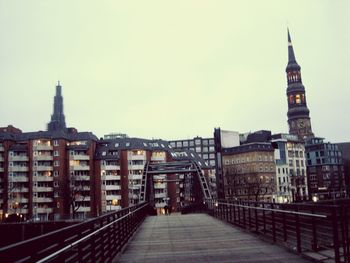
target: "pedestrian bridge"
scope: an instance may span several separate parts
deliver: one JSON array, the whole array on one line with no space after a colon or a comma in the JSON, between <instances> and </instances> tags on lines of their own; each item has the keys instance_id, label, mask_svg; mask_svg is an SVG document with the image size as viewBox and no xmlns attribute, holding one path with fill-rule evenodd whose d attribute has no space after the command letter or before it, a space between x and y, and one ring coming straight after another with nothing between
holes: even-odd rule
<instances>
[{"instance_id":1,"label":"pedestrian bridge","mask_svg":"<svg viewBox=\"0 0 350 263\"><path fill-rule=\"evenodd\" d=\"M239 228L231 226L206 214L172 214L168 216L147 217L135 235L128 244L122 254L114 259L114 262L126 263L131 262L165 262L169 263L174 262L278 262L307 262L299 256L287 251L286 249L261 240L255 236L245 232Z\"/></svg>"},{"instance_id":2,"label":"pedestrian bridge","mask_svg":"<svg viewBox=\"0 0 350 263\"><path fill-rule=\"evenodd\" d=\"M119 211L113 212L24 241L0 248L0 262L168 262L303 262L308 259L320 262L350 262L349 255L349 228L350 210L348 201L343 205L330 205L282 204L228 201L207 200L204 204L186 208L182 211L187 214L176 214L156 216L149 216L153 210L148 203L142 203Z\"/></svg>"}]
</instances>

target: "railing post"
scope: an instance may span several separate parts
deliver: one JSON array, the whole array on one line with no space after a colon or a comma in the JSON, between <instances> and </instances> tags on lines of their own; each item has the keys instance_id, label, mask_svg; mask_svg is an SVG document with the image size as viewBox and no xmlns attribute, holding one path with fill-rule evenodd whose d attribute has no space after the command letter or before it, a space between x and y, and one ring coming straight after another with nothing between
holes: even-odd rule
<instances>
[{"instance_id":1,"label":"railing post","mask_svg":"<svg viewBox=\"0 0 350 263\"><path fill-rule=\"evenodd\" d=\"M234 202L233 205L233 222L235 225L236 221L236 202Z\"/></svg>"},{"instance_id":2,"label":"railing post","mask_svg":"<svg viewBox=\"0 0 350 263\"><path fill-rule=\"evenodd\" d=\"M298 210L299 212L298 205L296 208L295 220L296 235L297 247L297 252L300 253L301 253L301 243L300 226L299 215Z\"/></svg>"},{"instance_id":3,"label":"railing post","mask_svg":"<svg viewBox=\"0 0 350 263\"><path fill-rule=\"evenodd\" d=\"M338 225L337 208L339 207L335 206L333 207L332 208L332 219L333 237L333 243L334 249L335 261L336 263L340 262L339 244L338 233Z\"/></svg>"},{"instance_id":4,"label":"railing post","mask_svg":"<svg viewBox=\"0 0 350 263\"><path fill-rule=\"evenodd\" d=\"M266 224L265 209L265 205L266 204L262 203L263 213L263 229L265 235L266 233Z\"/></svg>"},{"instance_id":5,"label":"railing post","mask_svg":"<svg viewBox=\"0 0 350 263\"><path fill-rule=\"evenodd\" d=\"M256 201L255 203L255 229L257 234L259 230L258 212L257 205Z\"/></svg>"},{"instance_id":6,"label":"railing post","mask_svg":"<svg viewBox=\"0 0 350 263\"><path fill-rule=\"evenodd\" d=\"M343 239L343 244L344 258L344 262L350 262L349 251L349 230L348 223L347 212L350 207L346 206L343 206L341 212L342 210L342 223L343 229L342 227Z\"/></svg>"},{"instance_id":7,"label":"railing post","mask_svg":"<svg viewBox=\"0 0 350 263\"><path fill-rule=\"evenodd\" d=\"M251 212L250 207L251 203L249 201L248 203L248 228L250 231L251 225Z\"/></svg>"},{"instance_id":8,"label":"railing post","mask_svg":"<svg viewBox=\"0 0 350 263\"><path fill-rule=\"evenodd\" d=\"M286 213L283 213L282 218L283 216L283 232L284 242L288 241L287 240L287 230L286 217Z\"/></svg>"},{"instance_id":9,"label":"railing post","mask_svg":"<svg viewBox=\"0 0 350 263\"><path fill-rule=\"evenodd\" d=\"M243 223L245 229L246 227L246 219L245 210L244 203L242 209L243 207Z\"/></svg>"},{"instance_id":10,"label":"railing post","mask_svg":"<svg viewBox=\"0 0 350 263\"><path fill-rule=\"evenodd\" d=\"M318 250L317 233L316 226L317 222L317 218L311 218L312 226L312 249L313 251L317 251ZM313 206L311 209L312 214L316 213L315 212L315 208Z\"/></svg>"},{"instance_id":11,"label":"railing post","mask_svg":"<svg viewBox=\"0 0 350 263\"><path fill-rule=\"evenodd\" d=\"M276 242L276 226L275 217L274 206L272 202L271 205L271 213L272 227L273 241Z\"/></svg>"}]
</instances>

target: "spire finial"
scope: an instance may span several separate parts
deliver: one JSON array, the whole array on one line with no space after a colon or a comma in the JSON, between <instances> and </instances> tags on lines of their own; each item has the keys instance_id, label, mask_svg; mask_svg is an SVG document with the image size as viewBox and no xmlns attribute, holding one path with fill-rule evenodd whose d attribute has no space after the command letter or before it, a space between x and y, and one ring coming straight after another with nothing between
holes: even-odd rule
<instances>
[{"instance_id":1,"label":"spire finial","mask_svg":"<svg viewBox=\"0 0 350 263\"><path fill-rule=\"evenodd\" d=\"M292 43L290 35L289 29L287 26L288 42L288 63L296 63L296 61L294 52Z\"/></svg>"},{"instance_id":2,"label":"spire finial","mask_svg":"<svg viewBox=\"0 0 350 263\"><path fill-rule=\"evenodd\" d=\"M58 85L56 86L60 86L60 81L58 79Z\"/></svg>"}]
</instances>

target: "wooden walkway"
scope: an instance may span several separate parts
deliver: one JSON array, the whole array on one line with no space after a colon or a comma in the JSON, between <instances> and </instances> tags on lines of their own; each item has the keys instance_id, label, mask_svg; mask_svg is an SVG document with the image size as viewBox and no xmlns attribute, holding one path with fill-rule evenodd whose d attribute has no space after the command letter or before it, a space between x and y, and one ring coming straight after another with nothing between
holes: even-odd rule
<instances>
[{"instance_id":1,"label":"wooden walkway","mask_svg":"<svg viewBox=\"0 0 350 263\"><path fill-rule=\"evenodd\" d=\"M168 216L148 216L136 234L127 246L123 254L116 258L113 262L164 262L168 263L175 262L179 263L196 262L269 262L269 263L278 262L290 263L293 262L309 262L299 256L289 252L283 248L263 241L251 234L246 233L240 229L229 225L205 214L191 214L187 215L175 214Z\"/></svg>"}]
</instances>

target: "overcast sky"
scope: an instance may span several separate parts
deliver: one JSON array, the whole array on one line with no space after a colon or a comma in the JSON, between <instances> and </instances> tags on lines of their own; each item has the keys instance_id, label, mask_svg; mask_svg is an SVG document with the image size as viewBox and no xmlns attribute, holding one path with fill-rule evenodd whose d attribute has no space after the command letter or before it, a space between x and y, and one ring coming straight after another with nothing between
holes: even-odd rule
<instances>
[{"instance_id":1,"label":"overcast sky","mask_svg":"<svg viewBox=\"0 0 350 263\"><path fill-rule=\"evenodd\" d=\"M214 127L242 132L266 129L275 133L288 131L285 68L287 64L287 25L289 26L297 61L301 67L314 134L333 142L350 141L349 115L350 111L350 1L343 0L315 1L259 1L224 1L187 0L179 1L100 1L0 0L0 126L11 124L25 131L45 130L50 119L57 80L62 83L66 124L81 131L92 131L99 137L111 132L122 132L134 137L174 139L212 136Z\"/></svg>"}]
</instances>

